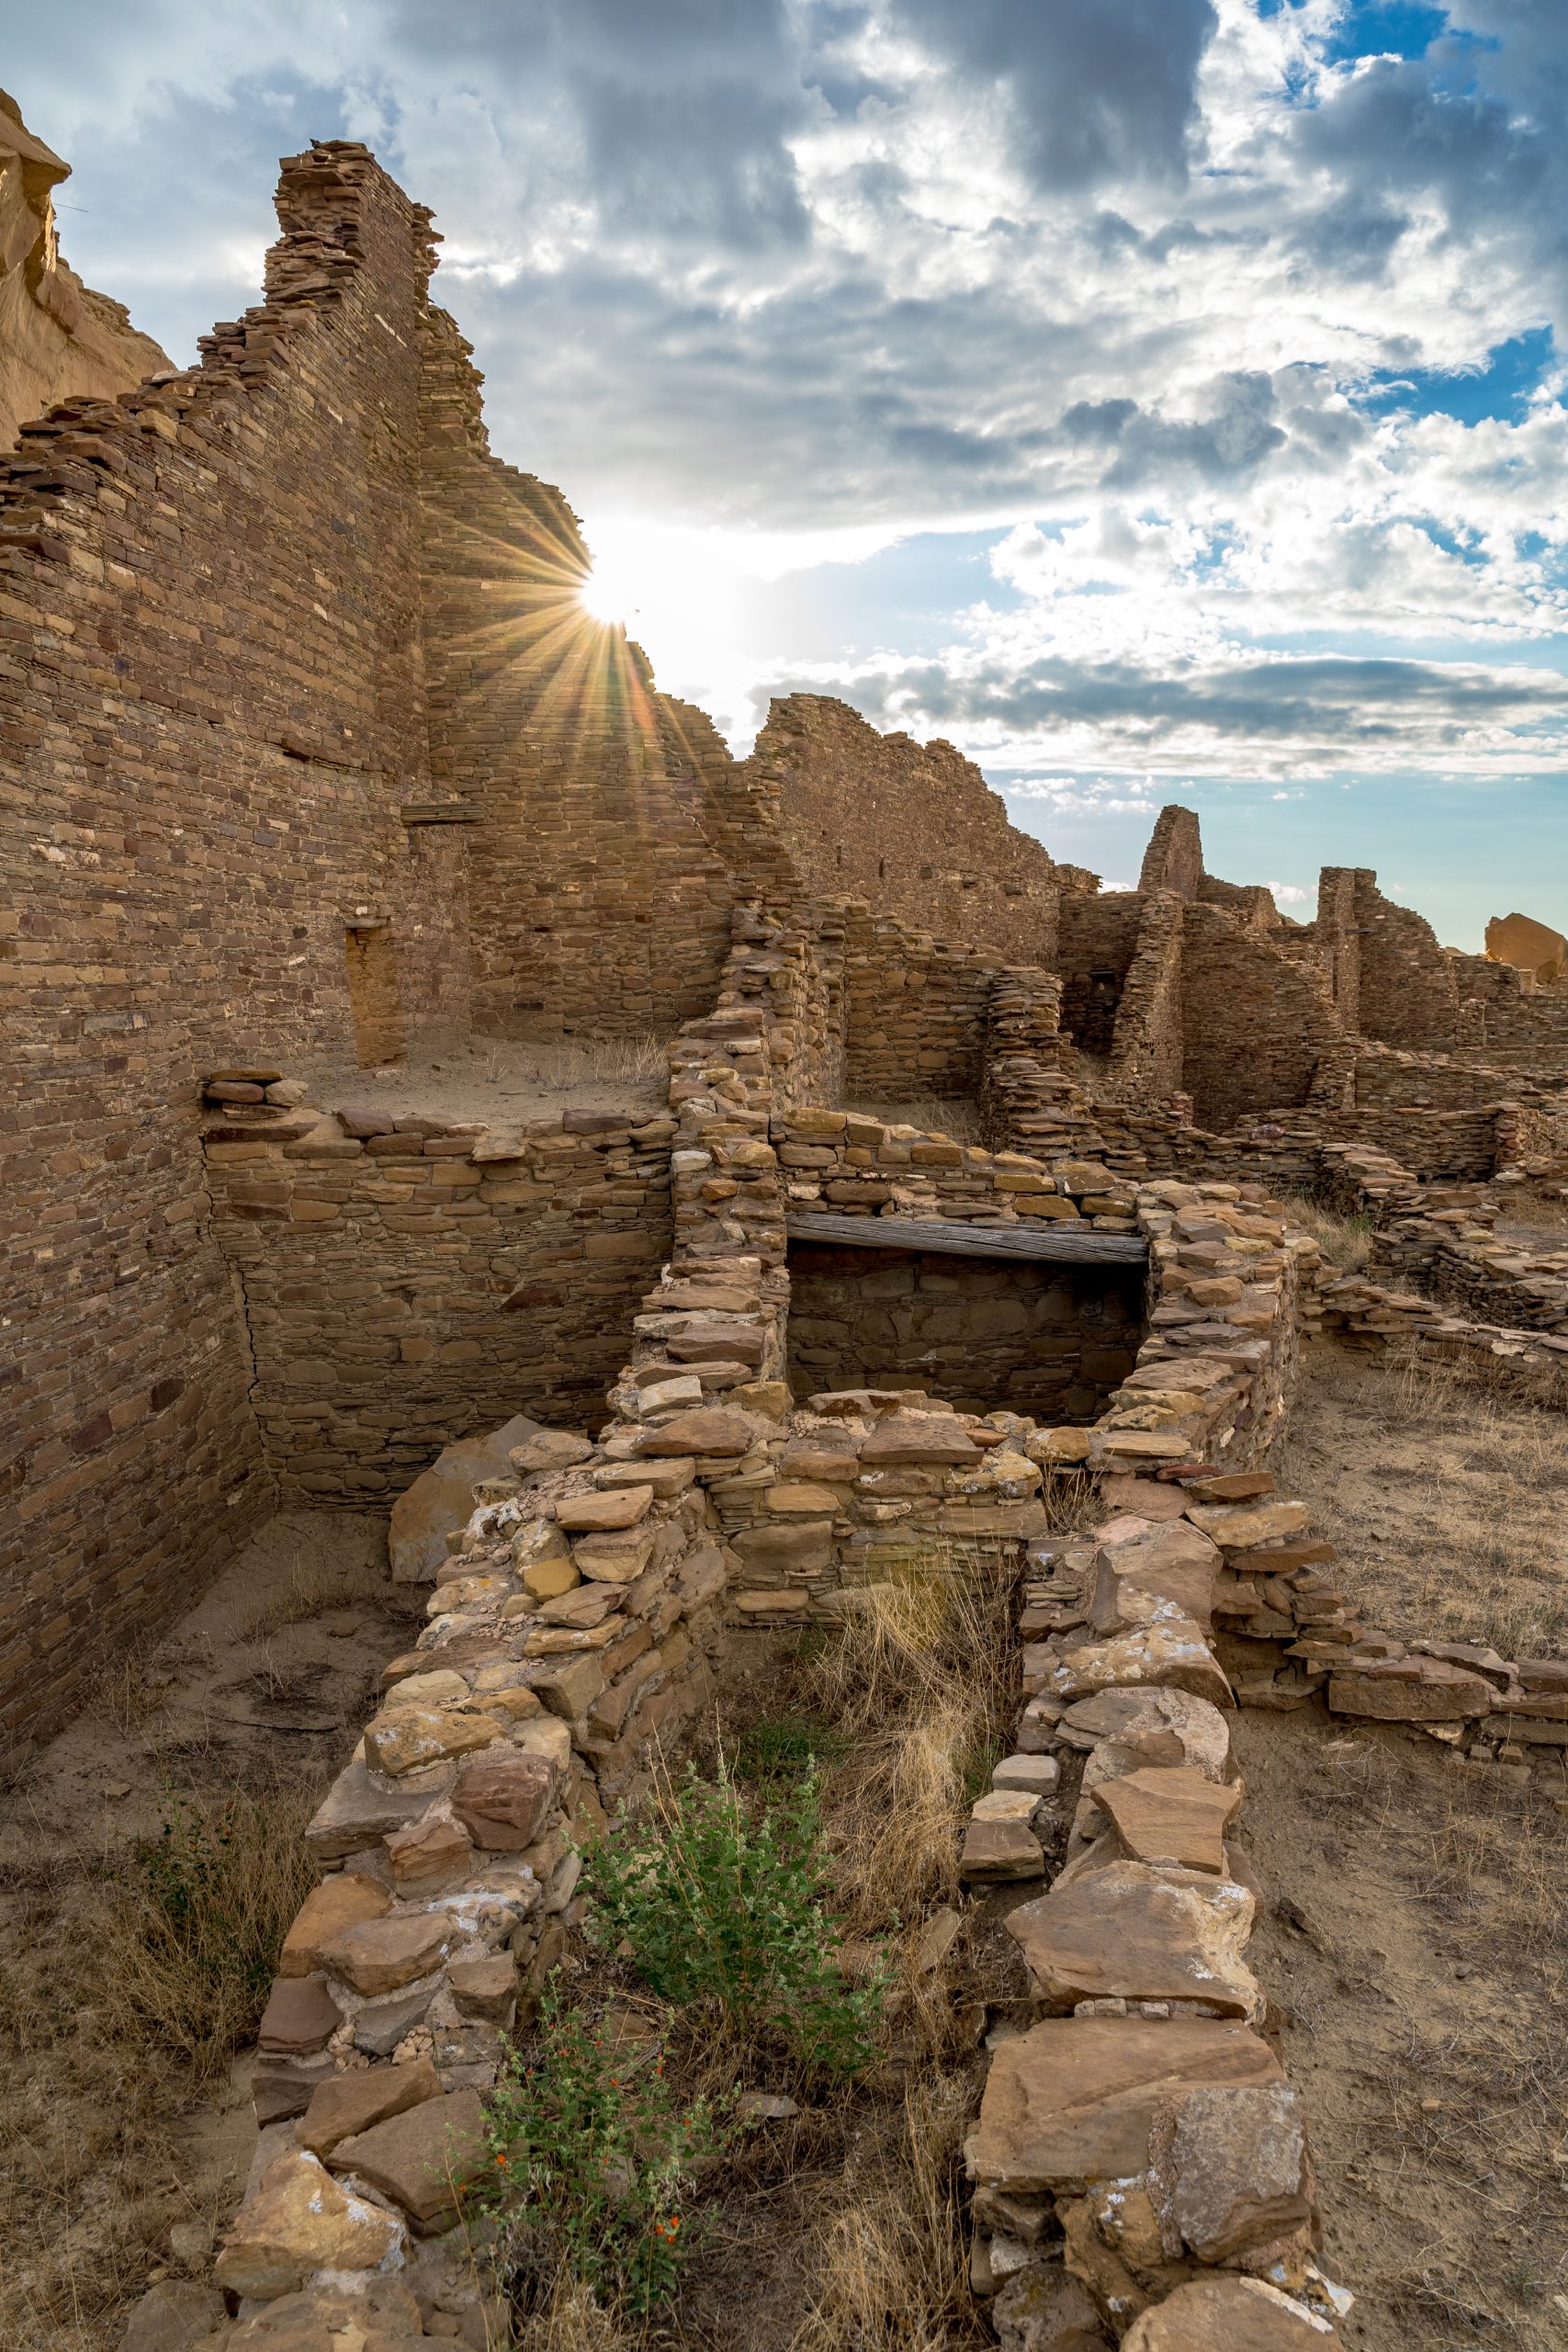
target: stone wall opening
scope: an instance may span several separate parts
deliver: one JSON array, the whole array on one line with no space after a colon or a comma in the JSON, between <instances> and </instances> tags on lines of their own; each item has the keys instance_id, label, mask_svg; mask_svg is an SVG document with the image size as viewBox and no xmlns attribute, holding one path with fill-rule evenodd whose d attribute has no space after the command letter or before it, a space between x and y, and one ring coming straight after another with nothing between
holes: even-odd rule
<instances>
[{"instance_id":1,"label":"stone wall opening","mask_svg":"<svg viewBox=\"0 0 1568 2352\"><path fill-rule=\"evenodd\" d=\"M1103 1411L1109 1393L1132 1371L1145 1326L1145 1276L1135 1265L1079 1265L791 1241L787 1375L797 1401L822 1389L914 1385L962 1408L984 1412L1003 1408L1051 1424L1088 1425Z\"/></svg>"},{"instance_id":2,"label":"stone wall opening","mask_svg":"<svg viewBox=\"0 0 1568 2352\"><path fill-rule=\"evenodd\" d=\"M350 924L344 932L345 956L356 1059L361 1068L375 1068L398 1059L404 1050L403 1018L396 956L388 925Z\"/></svg>"}]
</instances>

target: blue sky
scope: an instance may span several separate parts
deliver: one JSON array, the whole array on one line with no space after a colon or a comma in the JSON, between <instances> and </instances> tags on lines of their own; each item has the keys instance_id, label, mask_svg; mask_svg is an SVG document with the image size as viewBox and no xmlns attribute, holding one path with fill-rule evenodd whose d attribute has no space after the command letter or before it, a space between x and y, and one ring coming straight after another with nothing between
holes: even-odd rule
<instances>
[{"instance_id":1,"label":"blue sky","mask_svg":"<svg viewBox=\"0 0 1568 2352\"><path fill-rule=\"evenodd\" d=\"M1277 885L1287 913L1307 913L1321 863L1367 865L1459 945L1515 904L1567 928L1568 370L1568 6L1548 0L243 0L220 12L193 0L81 0L70 43L39 43L16 11L8 78L30 124L77 166L60 200L67 256L183 359L206 326L255 299L277 157L316 135L366 138L446 232L438 292L476 345L496 449L565 488L600 558L600 593L649 648L661 684L705 704L743 748L774 692L840 693L880 725L959 742L1055 852L1125 882L1163 800L1198 807L1215 870Z\"/></svg>"}]
</instances>

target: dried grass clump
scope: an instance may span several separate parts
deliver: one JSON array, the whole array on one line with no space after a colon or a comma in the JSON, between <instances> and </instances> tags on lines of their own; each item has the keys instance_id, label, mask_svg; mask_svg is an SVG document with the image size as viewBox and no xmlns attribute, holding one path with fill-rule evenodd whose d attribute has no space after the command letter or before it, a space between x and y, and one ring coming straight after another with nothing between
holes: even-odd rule
<instances>
[{"instance_id":1,"label":"dried grass clump","mask_svg":"<svg viewBox=\"0 0 1568 2352\"><path fill-rule=\"evenodd\" d=\"M856 1103L851 1106L856 1115L875 1119L887 1125L906 1125L956 1142L978 1145L984 1140L978 1102L971 1096L947 1096L919 1091L902 1098Z\"/></svg>"},{"instance_id":2,"label":"dried grass clump","mask_svg":"<svg viewBox=\"0 0 1568 2352\"><path fill-rule=\"evenodd\" d=\"M92 2352L118 2338L124 2300L145 2283L149 2252L175 2219L221 2220L234 2188L222 2177L192 2189L178 2120L194 2098L223 2078L237 2050L252 2038L285 1931L314 1877L299 1835L320 1791L299 1784L204 1806L194 1867L150 1867L146 1849L110 1871L96 1852L62 1853L48 1839L10 1865L7 1931L0 1947L0 2005L11 2039L11 2063L0 2075L0 2344L28 2352Z\"/></svg>"},{"instance_id":3,"label":"dried grass clump","mask_svg":"<svg viewBox=\"0 0 1568 2352\"><path fill-rule=\"evenodd\" d=\"M254 2031L266 1998L282 1939L317 1876L302 1834L314 1808L314 1792L295 1786L260 1795L238 1790L220 1804L171 1803L161 1838L140 1844L122 1873L103 1889L102 1949L115 1957L96 1996L105 2031L129 2049L147 2044L175 2058L194 2089L220 2078L233 2052Z\"/></svg>"},{"instance_id":4,"label":"dried grass clump","mask_svg":"<svg viewBox=\"0 0 1568 2352\"><path fill-rule=\"evenodd\" d=\"M367 1546L361 1557L344 1557L341 1550L323 1552L315 1531L283 1513L257 1539L259 1590L235 1603L226 1630L235 1642L263 1639L332 1609L375 1601L385 1606L398 1597L390 1587L385 1552L380 1541Z\"/></svg>"},{"instance_id":5,"label":"dried grass clump","mask_svg":"<svg viewBox=\"0 0 1568 2352\"><path fill-rule=\"evenodd\" d=\"M1328 1208L1307 1194L1292 1193L1282 1195L1288 1208L1289 1227L1315 1240L1326 1262L1340 1273L1362 1270L1369 1263L1373 1238L1373 1223L1369 1213L1344 1214Z\"/></svg>"},{"instance_id":6,"label":"dried grass clump","mask_svg":"<svg viewBox=\"0 0 1568 2352\"><path fill-rule=\"evenodd\" d=\"M852 2163L824 2201L812 2260L818 2282L810 2312L792 2340L791 2352L955 2352L956 2346L987 2341L971 2296L961 2193L960 2138L969 2115L972 2089L964 2076L931 2075L910 2087L906 2096L902 2138L891 2154L877 2150L862 2172Z\"/></svg>"},{"instance_id":7,"label":"dried grass clump","mask_svg":"<svg viewBox=\"0 0 1568 2352\"><path fill-rule=\"evenodd\" d=\"M641 1082L668 1075L669 1040L658 1033L649 1031L619 1035L588 1035L532 1042L521 1047L494 1047L491 1058L495 1074L526 1078L547 1091L565 1090L586 1083Z\"/></svg>"},{"instance_id":8,"label":"dried grass clump","mask_svg":"<svg viewBox=\"0 0 1568 2352\"><path fill-rule=\"evenodd\" d=\"M1014 1702L1008 1589L1000 1583L950 1569L906 1575L863 1589L840 1632L813 1659L809 1670L816 1701L850 1746L829 1784L827 1808L840 1888L853 1930L863 1931L958 1894L956 1871L966 1806L987 1778Z\"/></svg>"}]
</instances>

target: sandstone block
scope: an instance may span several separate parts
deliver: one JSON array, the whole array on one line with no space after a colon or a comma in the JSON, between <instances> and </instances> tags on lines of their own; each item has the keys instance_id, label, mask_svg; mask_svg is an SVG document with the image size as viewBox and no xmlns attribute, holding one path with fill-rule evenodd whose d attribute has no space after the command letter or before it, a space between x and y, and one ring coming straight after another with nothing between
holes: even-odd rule
<instances>
[{"instance_id":1,"label":"sandstone block","mask_svg":"<svg viewBox=\"0 0 1568 2352\"><path fill-rule=\"evenodd\" d=\"M1113 1863L1069 1883L1060 1883L1037 1901L1011 1914L1006 1923L1050 2007L1065 2010L1084 2000L1123 1997L1140 2001L1195 2001L1253 2022L1263 2013L1263 1995L1241 1957L1250 1934L1255 1906L1253 1895L1234 1881L1127 1861Z\"/></svg>"},{"instance_id":2,"label":"sandstone block","mask_svg":"<svg viewBox=\"0 0 1568 2352\"><path fill-rule=\"evenodd\" d=\"M1152 2202L1170 2259L1186 2249L1211 2265L1228 2262L1250 2248L1263 2246L1309 2220L1313 2207L1301 2093L1283 2082L1273 2085L1199 2088L1171 2101L1157 2117L1151 2136Z\"/></svg>"},{"instance_id":3,"label":"sandstone block","mask_svg":"<svg viewBox=\"0 0 1568 2352\"><path fill-rule=\"evenodd\" d=\"M376 1783L363 1760L355 1757L339 1775L306 1830L304 1838L311 1853L321 1861L336 1860L376 1844L385 1834L423 1815L434 1798L448 1792L455 1770L450 1764L406 1776L402 1783L389 1789Z\"/></svg>"},{"instance_id":4,"label":"sandstone block","mask_svg":"<svg viewBox=\"0 0 1568 2352\"><path fill-rule=\"evenodd\" d=\"M642 1573L651 1555L655 1539L654 1532L628 1530L619 1535L587 1536L572 1544L572 1559L585 1578L621 1585L630 1584Z\"/></svg>"},{"instance_id":5,"label":"sandstone block","mask_svg":"<svg viewBox=\"0 0 1568 2352\"><path fill-rule=\"evenodd\" d=\"M1122 2352L1316 2352L1341 2340L1334 2327L1265 2281L1252 2278L1230 2277L1185 2283L1161 2302L1142 2314L1123 2341Z\"/></svg>"},{"instance_id":6,"label":"sandstone block","mask_svg":"<svg viewBox=\"0 0 1568 2352\"><path fill-rule=\"evenodd\" d=\"M981 1450L973 1443L953 1415L897 1409L879 1421L861 1447L862 1467L927 1463L966 1465L981 1460Z\"/></svg>"},{"instance_id":7,"label":"sandstone block","mask_svg":"<svg viewBox=\"0 0 1568 2352\"><path fill-rule=\"evenodd\" d=\"M214 2268L219 2286L241 2296L273 2298L298 2289L311 2272L375 2272L397 2255L403 2231L392 2215L343 2188L311 2154L299 2153L281 2156L269 2166L231 2225Z\"/></svg>"},{"instance_id":8,"label":"sandstone block","mask_svg":"<svg viewBox=\"0 0 1568 2352\"><path fill-rule=\"evenodd\" d=\"M579 1432L536 1428L509 1449L508 1460L512 1470L522 1478L540 1472L570 1467L588 1460L594 1450L590 1441Z\"/></svg>"},{"instance_id":9,"label":"sandstone block","mask_svg":"<svg viewBox=\"0 0 1568 2352\"><path fill-rule=\"evenodd\" d=\"M1047 1669L1042 1688L1045 1693L1070 1702L1112 1687L1165 1685L1187 1690L1224 1710L1235 1706L1229 1682L1209 1649L1197 1624L1173 1610L1162 1622L1145 1624L1100 1642L1075 1647L1058 1657Z\"/></svg>"},{"instance_id":10,"label":"sandstone block","mask_svg":"<svg viewBox=\"0 0 1568 2352\"><path fill-rule=\"evenodd\" d=\"M1459 1720L1492 1712L1494 1690L1485 1678L1428 1662L1422 1673L1413 1677L1350 1672L1334 1672L1327 1687L1326 1702L1331 1713L1396 1722L1439 1722Z\"/></svg>"},{"instance_id":11,"label":"sandstone block","mask_svg":"<svg viewBox=\"0 0 1568 2352\"><path fill-rule=\"evenodd\" d=\"M1132 1860L1156 1864L1167 1863L1219 1875L1227 1869L1224 1836L1240 1805L1242 1792L1238 1784L1222 1788L1190 1767L1139 1769L1095 1787L1095 1803L1111 1821L1121 1845Z\"/></svg>"},{"instance_id":12,"label":"sandstone block","mask_svg":"<svg viewBox=\"0 0 1568 2352\"><path fill-rule=\"evenodd\" d=\"M320 1969L322 1947L347 1928L385 1915L392 1900L384 1888L359 1874L342 1871L330 1875L308 1895L286 1935L278 1962L278 1975L287 1978L309 1976Z\"/></svg>"},{"instance_id":13,"label":"sandstone block","mask_svg":"<svg viewBox=\"0 0 1568 2352\"><path fill-rule=\"evenodd\" d=\"M1227 2085L1266 2085L1282 2081L1281 2069L1268 2045L1248 2029L1225 2020L1187 2017L1160 2020L1134 2018L1050 2018L998 2046L992 2060L970 2154L975 2179L1020 2194L1040 2194L1136 2176L1146 2170L1155 2120L1168 2102L1194 2088Z\"/></svg>"},{"instance_id":14,"label":"sandstone block","mask_svg":"<svg viewBox=\"0 0 1568 2352\"><path fill-rule=\"evenodd\" d=\"M644 1431L637 1442L637 1453L650 1456L739 1457L750 1451L754 1440L754 1424L749 1416L721 1408L702 1408L676 1414L657 1429Z\"/></svg>"},{"instance_id":15,"label":"sandstone block","mask_svg":"<svg viewBox=\"0 0 1568 2352\"><path fill-rule=\"evenodd\" d=\"M604 1683L604 1675L597 1660L589 1655L564 1658L536 1677L534 1687L546 1710L567 1723L583 1717ZM527 1725L525 1731L532 1734L536 1726Z\"/></svg>"},{"instance_id":16,"label":"sandstone block","mask_svg":"<svg viewBox=\"0 0 1568 2352\"><path fill-rule=\"evenodd\" d=\"M394 1503L389 1529L389 1548L393 1579L400 1582L431 1580L446 1555L446 1539L447 1529L466 1522L471 1510L471 1488L482 1479L506 1474L510 1451L536 1430L537 1424L525 1416L517 1416L496 1430L447 1447Z\"/></svg>"},{"instance_id":17,"label":"sandstone block","mask_svg":"<svg viewBox=\"0 0 1568 2352\"><path fill-rule=\"evenodd\" d=\"M260 2050L289 2053L302 2053L321 2050L342 2021L342 2013L320 1975L281 1978L275 1983L256 2032Z\"/></svg>"},{"instance_id":18,"label":"sandstone block","mask_svg":"<svg viewBox=\"0 0 1568 2352\"><path fill-rule=\"evenodd\" d=\"M616 1531L632 1528L645 1518L655 1496L652 1485L639 1485L565 1498L557 1506L557 1523L568 1532Z\"/></svg>"},{"instance_id":19,"label":"sandstone block","mask_svg":"<svg viewBox=\"0 0 1568 2352\"><path fill-rule=\"evenodd\" d=\"M431 2234L450 2225L458 2212L462 2190L480 2177L488 2164L483 2111L476 2091L465 2089L416 2106L337 2144L333 2159L334 2169L349 2172L397 2203L411 2217L419 2234Z\"/></svg>"},{"instance_id":20,"label":"sandstone block","mask_svg":"<svg viewBox=\"0 0 1568 2352\"><path fill-rule=\"evenodd\" d=\"M468 1873L473 1843L464 1825L444 1813L434 1812L388 1835L385 1841L397 1890L403 1896L431 1896L456 1885Z\"/></svg>"},{"instance_id":21,"label":"sandstone block","mask_svg":"<svg viewBox=\"0 0 1568 2352\"><path fill-rule=\"evenodd\" d=\"M1226 1550L1245 1549L1299 1534L1310 1523L1310 1512L1303 1503L1281 1499L1262 1499L1249 1504L1190 1505L1188 1515L1193 1523Z\"/></svg>"},{"instance_id":22,"label":"sandstone block","mask_svg":"<svg viewBox=\"0 0 1568 2352\"><path fill-rule=\"evenodd\" d=\"M487 1715L477 1712L404 1707L376 1716L364 1734L366 1760L374 1770L394 1779L487 1747L499 1736L496 1724Z\"/></svg>"},{"instance_id":23,"label":"sandstone block","mask_svg":"<svg viewBox=\"0 0 1568 2352\"><path fill-rule=\"evenodd\" d=\"M744 1566L754 1570L774 1570L786 1575L806 1575L827 1567L832 1556L832 1527L819 1521L760 1526L739 1532L730 1540Z\"/></svg>"},{"instance_id":24,"label":"sandstone block","mask_svg":"<svg viewBox=\"0 0 1568 2352\"><path fill-rule=\"evenodd\" d=\"M372 1996L394 1992L434 1970L444 1957L451 1941L452 1923L442 1915L396 1914L345 1929L323 1951L323 1965L361 1995Z\"/></svg>"},{"instance_id":25,"label":"sandstone block","mask_svg":"<svg viewBox=\"0 0 1568 2352\"><path fill-rule=\"evenodd\" d=\"M218 2290L191 2279L166 2279L152 2287L133 2306L119 2343L119 2352L198 2352L225 2324L228 2311Z\"/></svg>"},{"instance_id":26,"label":"sandstone block","mask_svg":"<svg viewBox=\"0 0 1568 2352\"><path fill-rule=\"evenodd\" d=\"M334 2075L316 2087L299 2130L299 2143L310 2153L324 2159L342 2140L363 2132L389 2117L441 2094L441 2086L433 2064L426 2058L399 2065L378 2067Z\"/></svg>"},{"instance_id":27,"label":"sandstone block","mask_svg":"<svg viewBox=\"0 0 1568 2352\"><path fill-rule=\"evenodd\" d=\"M976 1883L1003 1883L1028 1880L1044 1875L1044 1856L1039 1840L1026 1820L972 1819L967 1823L959 1864L960 1878Z\"/></svg>"},{"instance_id":28,"label":"sandstone block","mask_svg":"<svg viewBox=\"0 0 1568 2352\"><path fill-rule=\"evenodd\" d=\"M1113 1747L1124 1766L1190 1767L1216 1784L1227 1779L1231 1754L1231 1733L1226 1715L1213 1704L1181 1689L1108 1688L1066 1708L1057 1722L1058 1741L1078 1748Z\"/></svg>"},{"instance_id":29,"label":"sandstone block","mask_svg":"<svg viewBox=\"0 0 1568 2352\"><path fill-rule=\"evenodd\" d=\"M447 1984L461 2014L506 2027L511 2021L516 1996L516 1968L511 1957L504 1952L457 1960L447 1970Z\"/></svg>"},{"instance_id":30,"label":"sandstone block","mask_svg":"<svg viewBox=\"0 0 1568 2352\"><path fill-rule=\"evenodd\" d=\"M546 1759L507 1749L467 1764L458 1774L451 1800L453 1811L478 1846L488 1850L518 1851L532 1844L541 1832L555 1794L557 1774Z\"/></svg>"}]
</instances>

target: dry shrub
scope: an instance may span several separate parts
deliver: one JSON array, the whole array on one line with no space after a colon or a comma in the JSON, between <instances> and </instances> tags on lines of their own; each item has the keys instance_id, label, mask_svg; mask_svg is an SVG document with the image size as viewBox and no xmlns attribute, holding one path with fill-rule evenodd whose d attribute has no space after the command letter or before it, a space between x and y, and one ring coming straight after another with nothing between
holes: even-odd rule
<instances>
[{"instance_id":1,"label":"dry shrub","mask_svg":"<svg viewBox=\"0 0 1568 2352\"><path fill-rule=\"evenodd\" d=\"M314 1807L314 1792L298 1785L259 1795L239 1790L219 1804L171 1801L161 1838L141 1843L121 1875L104 1889L104 1944L115 1959L98 1993L99 2013L108 2034L130 2048L146 2044L175 2058L194 2089L220 2077L234 2050L253 2033L266 1998L282 1938L317 1876L301 1835Z\"/></svg>"},{"instance_id":2,"label":"dry shrub","mask_svg":"<svg viewBox=\"0 0 1568 2352\"><path fill-rule=\"evenodd\" d=\"M964 2075L929 2075L906 2093L903 2135L891 2154L878 2149L861 2168L852 2164L823 2203L813 2262L818 2283L812 2308L793 2339L791 2352L953 2352L956 2346L987 2341L971 2297L961 2186L960 2140L972 2109L972 2086Z\"/></svg>"},{"instance_id":3,"label":"dry shrub","mask_svg":"<svg viewBox=\"0 0 1568 2352\"><path fill-rule=\"evenodd\" d=\"M957 1894L956 1869L966 1805L986 1777L1013 1706L1008 1588L996 1580L950 1566L905 1576L867 1588L809 1668L815 1694L824 1712L850 1742L850 1751L827 1785L827 1813L837 1858L836 1873L852 1928L860 1932Z\"/></svg>"},{"instance_id":4,"label":"dry shrub","mask_svg":"<svg viewBox=\"0 0 1568 2352\"><path fill-rule=\"evenodd\" d=\"M44 1839L9 1867L7 1933L0 1946L0 2010L10 2034L9 2064L0 2074L0 2342L21 2352L93 2352L119 2337L118 2306L145 2281L149 2251L175 2219L220 2220L234 2188L220 2178L193 2196L177 2124L195 2096L223 2075L236 2049L251 2037L286 1928L313 1877L299 1835L318 1793L300 1785L213 1806L206 1819L228 1825L228 1838L183 1930L142 1864L110 1872L98 1853L63 1853Z\"/></svg>"},{"instance_id":5,"label":"dry shrub","mask_svg":"<svg viewBox=\"0 0 1568 2352\"><path fill-rule=\"evenodd\" d=\"M1284 1193L1291 1228L1315 1240L1326 1262L1339 1274L1362 1270L1370 1260L1373 1237L1372 1220L1369 1213L1342 1214L1325 1206L1304 1193Z\"/></svg>"},{"instance_id":6,"label":"dry shrub","mask_svg":"<svg viewBox=\"0 0 1568 2352\"><path fill-rule=\"evenodd\" d=\"M953 1141L979 1145L983 1140L979 1106L975 1098L944 1096L919 1091L901 1099L856 1103L852 1107L857 1115L876 1119L888 1125L907 1125Z\"/></svg>"},{"instance_id":7,"label":"dry shrub","mask_svg":"<svg viewBox=\"0 0 1568 2352\"><path fill-rule=\"evenodd\" d=\"M563 1091L585 1084L643 1082L668 1076L669 1043L665 1036L649 1030L622 1035L586 1035L530 1042L521 1046L493 1047L490 1057L493 1075L527 1080L547 1091Z\"/></svg>"}]
</instances>

